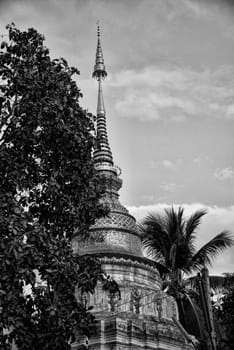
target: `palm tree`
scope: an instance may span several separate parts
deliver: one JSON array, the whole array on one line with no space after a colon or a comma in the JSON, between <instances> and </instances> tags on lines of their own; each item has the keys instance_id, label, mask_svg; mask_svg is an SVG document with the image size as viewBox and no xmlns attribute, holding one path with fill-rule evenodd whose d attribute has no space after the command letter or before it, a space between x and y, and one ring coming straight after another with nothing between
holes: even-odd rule
<instances>
[{"instance_id":1,"label":"palm tree","mask_svg":"<svg viewBox=\"0 0 234 350\"><path fill-rule=\"evenodd\" d=\"M197 230L201 222L202 217L207 213L205 210L199 210L186 219L184 217L184 209L180 206L177 211L172 207L165 210L164 214L149 214L143 221L140 226L142 234L142 240L143 246L148 256L154 260L164 282L163 284L169 294L174 296L177 302L178 306L180 321L186 329L185 314L185 306L189 304L195 315L199 312L191 301L191 288L189 294L186 290L186 284L185 275L200 271L205 266L211 265L213 259L221 252L225 249L233 245L234 241L229 231L223 231L217 235L197 251L195 247L195 242ZM195 291L193 291L192 298L196 298Z\"/></svg>"}]
</instances>

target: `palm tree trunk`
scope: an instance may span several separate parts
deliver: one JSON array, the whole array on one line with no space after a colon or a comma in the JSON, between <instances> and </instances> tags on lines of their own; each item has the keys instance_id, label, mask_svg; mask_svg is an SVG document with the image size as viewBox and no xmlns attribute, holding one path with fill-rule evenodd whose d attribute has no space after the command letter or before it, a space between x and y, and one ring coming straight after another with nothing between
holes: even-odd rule
<instances>
[{"instance_id":1,"label":"palm tree trunk","mask_svg":"<svg viewBox=\"0 0 234 350\"><path fill-rule=\"evenodd\" d=\"M183 327L186 329L185 313L183 301L183 297L182 299L181 296L178 296L177 300L176 298L178 308L179 316L179 320Z\"/></svg>"}]
</instances>

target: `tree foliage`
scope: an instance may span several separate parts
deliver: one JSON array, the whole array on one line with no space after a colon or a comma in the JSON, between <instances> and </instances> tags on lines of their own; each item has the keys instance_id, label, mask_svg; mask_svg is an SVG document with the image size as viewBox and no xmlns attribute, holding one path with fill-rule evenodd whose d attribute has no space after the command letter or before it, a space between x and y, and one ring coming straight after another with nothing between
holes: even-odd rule
<instances>
[{"instance_id":1,"label":"tree foliage","mask_svg":"<svg viewBox=\"0 0 234 350\"><path fill-rule=\"evenodd\" d=\"M222 322L225 328L226 342L226 346L227 344L229 349L230 349L234 347L234 288L232 287L227 293L224 297L223 300L221 316Z\"/></svg>"},{"instance_id":2,"label":"tree foliage","mask_svg":"<svg viewBox=\"0 0 234 350\"><path fill-rule=\"evenodd\" d=\"M94 129L92 118L78 105L81 94L72 76L79 73L77 69L69 66L65 59L51 59L48 50L44 45L44 38L34 28L22 32L13 25L8 25L9 40L1 43L0 62L0 205L0 275L1 325L8 334L1 333L1 349L7 349L8 344L14 340L19 350L56 349L68 349L75 336L83 332L88 335L94 331L94 318L85 305L75 297L76 287L81 293L94 291L97 281L103 279L100 264L96 259L74 255L72 249L72 236L77 235L87 236L89 226L94 223L95 218L106 213L99 203L102 188L93 164L92 153L95 139L92 133ZM37 282L40 277L41 284Z\"/></svg>"},{"instance_id":3,"label":"tree foliage","mask_svg":"<svg viewBox=\"0 0 234 350\"><path fill-rule=\"evenodd\" d=\"M226 350L234 348L234 273L225 273L223 277L222 289L219 289L222 293L217 300L213 302L214 308L214 312L216 328L217 342L217 350Z\"/></svg>"}]
</instances>

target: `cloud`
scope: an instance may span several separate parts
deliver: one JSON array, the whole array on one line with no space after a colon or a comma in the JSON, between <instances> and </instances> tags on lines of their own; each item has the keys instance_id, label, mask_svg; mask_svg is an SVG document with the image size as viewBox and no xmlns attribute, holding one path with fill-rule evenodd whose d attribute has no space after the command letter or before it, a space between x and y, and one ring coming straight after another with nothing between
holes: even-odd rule
<instances>
[{"instance_id":1,"label":"cloud","mask_svg":"<svg viewBox=\"0 0 234 350\"><path fill-rule=\"evenodd\" d=\"M160 185L160 188L167 192L173 193L175 191L176 185L177 184L172 183L170 183L166 184L168 183L164 183Z\"/></svg>"},{"instance_id":2,"label":"cloud","mask_svg":"<svg viewBox=\"0 0 234 350\"><path fill-rule=\"evenodd\" d=\"M179 188L183 187L182 185L178 185L174 183L162 183L160 186L160 188L166 192L173 193Z\"/></svg>"},{"instance_id":3,"label":"cloud","mask_svg":"<svg viewBox=\"0 0 234 350\"><path fill-rule=\"evenodd\" d=\"M174 1L171 1L172 9L169 13L168 17L169 21L175 21L179 18L189 18L192 20L202 20L211 22L214 21L224 26L223 31L225 35L230 36L230 31L233 36L233 18L234 8L232 0L211 0L213 1L205 0L178 0L175 5ZM226 31L225 28L225 22L226 24ZM220 12L222 14L220 17Z\"/></svg>"},{"instance_id":4,"label":"cloud","mask_svg":"<svg viewBox=\"0 0 234 350\"><path fill-rule=\"evenodd\" d=\"M179 158L174 160L165 159L161 161L156 161L152 160L150 163L150 167L153 169L157 169L161 167L162 167L169 170L175 170L179 168L183 161L181 161L183 160Z\"/></svg>"},{"instance_id":5,"label":"cloud","mask_svg":"<svg viewBox=\"0 0 234 350\"><path fill-rule=\"evenodd\" d=\"M193 161L194 163L199 164L201 163L203 159L201 155L199 155L193 159Z\"/></svg>"},{"instance_id":6,"label":"cloud","mask_svg":"<svg viewBox=\"0 0 234 350\"><path fill-rule=\"evenodd\" d=\"M119 116L130 118L135 118L143 121L148 120L157 120L161 119L179 122L187 120L192 117L201 118L206 117L227 120L234 119L234 106L232 101L232 97L234 85L234 67L219 68L213 71L207 70L196 71L191 69L184 69L177 67L172 68L166 66L159 68L151 66L138 71L132 70L127 70L117 74L113 74L107 84L109 93L116 96L115 109Z\"/></svg>"},{"instance_id":7,"label":"cloud","mask_svg":"<svg viewBox=\"0 0 234 350\"><path fill-rule=\"evenodd\" d=\"M194 106L192 101L187 101L179 96L174 96L167 91L168 87L175 89L182 89L184 85L184 79L183 72L176 70L172 71L168 70L160 70L153 67L149 67L137 72L133 70L124 71L117 75L112 76L109 85L112 89L117 90L121 93L121 99L116 101L115 108L119 115L127 117L138 118L141 120L157 120L162 118L162 110L170 110L174 109L174 113L170 115L169 112L169 119L176 120L183 120L183 110L187 113L194 113Z\"/></svg>"},{"instance_id":8,"label":"cloud","mask_svg":"<svg viewBox=\"0 0 234 350\"><path fill-rule=\"evenodd\" d=\"M210 164L212 162L209 156L208 155L198 154L197 156L192 159L192 162L197 166L201 166L209 163Z\"/></svg>"},{"instance_id":9,"label":"cloud","mask_svg":"<svg viewBox=\"0 0 234 350\"><path fill-rule=\"evenodd\" d=\"M227 112L226 110L227 114L227 118L230 119L228 118L233 119L234 119L234 104L229 105L227 108Z\"/></svg>"},{"instance_id":10,"label":"cloud","mask_svg":"<svg viewBox=\"0 0 234 350\"><path fill-rule=\"evenodd\" d=\"M78 65L84 78L90 76L90 71L94 60L96 40L95 35L95 26L96 18L100 18L102 25L102 42L107 68L114 73L106 83L109 87L109 96L116 97L112 104L120 116L145 120L169 120L175 122L185 122L189 117L206 115L229 119L234 118L231 100L224 103L225 95L219 101L219 94L227 94L229 87L225 83L234 76L233 71L229 71L223 80L224 91L221 86L216 86L215 72L208 71L203 67L211 67L213 60L217 60L216 64L224 65L233 59L231 47L232 43L231 39L227 42L222 38L224 28L230 33L231 22L227 21L227 11L221 10L221 6L212 6L213 1L179 0L175 2L171 0L149 1L134 1L134 10L131 1L83 1L47 0L40 2L34 1L14 0L3 3L1 14L1 23L7 23L10 17L19 26L27 27L33 25L43 32L47 38L46 43L51 49L52 56L65 56L71 64ZM192 26L191 15L198 18L205 17L203 23L199 20ZM174 16L174 23L168 23L168 15ZM197 72L190 69L192 66L204 68ZM214 19L208 22L206 16L212 13ZM147 16L147 26L139 26ZM216 23L221 20L226 24L220 27ZM176 66L169 67L168 62ZM63 16L66 9L67 16Z\"/></svg>"},{"instance_id":11,"label":"cloud","mask_svg":"<svg viewBox=\"0 0 234 350\"><path fill-rule=\"evenodd\" d=\"M178 168L181 164L182 163L182 159L177 159L173 161L166 159L162 161L162 164L165 168L174 170Z\"/></svg>"},{"instance_id":12,"label":"cloud","mask_svg":"<svg viewBox=\"0 0 234 350\"><path fill-rule=\"evenodd\" d=\"M175 204L173 208L178 208L178 206L182 206L185 211L185 216L189 216L195 212L196 210L203 209L207 210L207 214L203 218L201 224L197 233L197 249L203 245L217 234L225 230L229 230L233 235L234 231L234 206L225 207L211 206L201 203L196 203L188 204L185 203L181 204ZM234 260L234 247L225 250L225 253L221 253L214 261L212 266L209 273L216 274L220 274L224 272L233 272ZM163 209L170 207L167 203L158 203L156 204L140 206L132 206L128 207L131 214L140 222L148 213L163 213Z\"/></svg>"},{"instance_id":13,"label":"cloud","mask_svg":"<svg viewBox=\"0 0 234 350\"><path fill-rule=\"evenodd\" d=\"M162 163L164 167L170 169L174 169L175 165L176 164L171 161L166 159L167 160L163 160Z\"/></svg>"},{"instance_id":14,"label":"cloud","mask_svg":"<svg viewBox=\"0 0 234 350\"><path fill-rule=\"evenodd\" d=\"M184 207L185 215L190 216L194 211L203 209L207 210L208 214L204 217L203 221L206 218L217 217L219 221L219 225L218 226L227 224L227 228L223 227L223 229L234 229L234 206L223 207L215 206L216 205L211 206L201 203L190 203L192 204L184 203L180 204L173 204L174 207L177 208L180 206ZM162 212L166 208L170 207L171 205L164 203L156 203L156 204L137 206L129 206L128 208L131 214L135 216L137 220L141 220L148 212Z\"/></svg>"},{"instance_id":15,"label":"cloud","mask_svg":"<svg viewBox=\"0 0 234 350\"><path fill-rule=\"evenodd\" d=\"M227 167L222 169L218 168L216 169L214 173L214 177L215 177L219 180L221 181L230 179L234 178L234 171L231 167Z\"/></svg>"},{"instance_id":16,"label":"cloud","mask_svg":"<svg viewBox=\"0 0 234 350\"><path fill-rule=\"evenodd\" d=\"M189 1L191 0L181 0L175 4L177 5L175 7L174 5L174 10L170 13L169 20L173 20L179 16L190 17L194 17L198 19L203 18L212 18L212 14L207 7L208 6L204 6L205 1L204 0L202 4L195 0Z\"/></svg>"}]
</instances>

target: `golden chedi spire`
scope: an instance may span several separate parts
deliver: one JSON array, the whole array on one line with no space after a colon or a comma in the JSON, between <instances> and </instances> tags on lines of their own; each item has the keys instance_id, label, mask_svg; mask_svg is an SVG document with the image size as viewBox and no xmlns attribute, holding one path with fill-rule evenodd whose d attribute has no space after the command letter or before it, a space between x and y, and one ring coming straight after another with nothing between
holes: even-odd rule
<instances>
[{"instance_id":1,"label":"golden chedi spire","mask_svg":"<svg viewBox=\"0 0 234 350\"><path fill-rule=\"evenodd\" d=\"M98 91L97 114L97 137L98 145L94 153L94 159L96 164L102 162L106 162L113 166L113 162L112 153L109 144L106 126L106 116L104 102L102 87L102 80L104 80L107 75L106 69L105 68L104 61L101 44L100 39L100 27L98 23L97 28L97 41L96 58L94 67L93 78L96 78L98 82Z\"/></svg>"},{"instance_id":2,"label":"golden chedi spire","mask_svg":"<svg viewBox=\"0 0 234 350\"><path fill-rule=\"evenodd\" d=\"M94 67L94 71L92 75L92 76L98 80L99 80L100 77L105 78L107 75L106 69L105 68L103 55L101 46L100 37L100 29L99 20L97 23L97 46L96 55L96 59Z\"/></svg>"},{"instance_id":3,"label":"golden chedi spire","mask_svg":"<svg viewBox=\"0 0 234 350\"><path fill-rule=\"evenodd\" d=\"M97 117L96 127L97 143L93 154L95 167L99 174L101 182L104 187L104 192L100 201L109 208L109 212L107 216L97 219L94 225L90 226L90 237L84 242L77 241L77 247L82 253L106 256L109 254L113 255L120 254L126 256L142 257L141 243L135 219L119 201L119 191L122 186L122 180L120 177L120 169L114 164L111 150L109 144L106 123L106 113L104 103L102 87L102 83L107 75L100 40L100 28L98 24L97 29L97 44L96 57L93 74L92 75L98 82Z\"/></svg>"}]
</instances>

